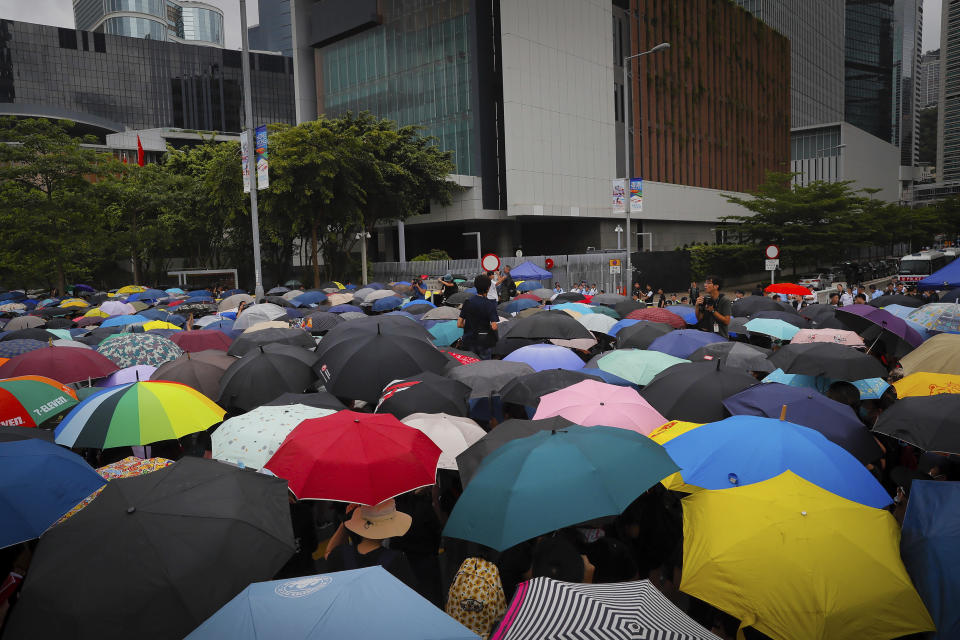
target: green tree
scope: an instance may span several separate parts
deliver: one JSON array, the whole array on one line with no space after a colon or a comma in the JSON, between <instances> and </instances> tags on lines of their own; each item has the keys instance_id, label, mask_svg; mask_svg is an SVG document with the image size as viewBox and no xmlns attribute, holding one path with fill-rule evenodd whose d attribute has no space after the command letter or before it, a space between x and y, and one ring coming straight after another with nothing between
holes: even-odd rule
<instances>
[{"instance_id":1,"label":"green tree","mask_svg":"<svg viewBox=\"0 0 960 640\"><path fill-rule=\"evenodd\" d=\"M4 227L5 249L0 254L0 267L20 278L35 282L52 282L61 294L66 290L67 278L89 275L102 254L97 248L102 239L102 216L91 198L92 182L115 167L113 157L81 145L96 140L75 137L70 134L73 122L38 119L19 120L5 118L0 122L0 154L0 226Z\"/></svg>"},{"instance_id":2,"label":"green tree","mask_svg":"<svg viewBox=\"0 0 960 640\"><path fill-rule=\"evenodd\" d=\"M446 251L441 249L432 249L427 253L418 255L411 260L414 261L433 261L450 260L452 259Z\"/></svg>"}]
</instances>

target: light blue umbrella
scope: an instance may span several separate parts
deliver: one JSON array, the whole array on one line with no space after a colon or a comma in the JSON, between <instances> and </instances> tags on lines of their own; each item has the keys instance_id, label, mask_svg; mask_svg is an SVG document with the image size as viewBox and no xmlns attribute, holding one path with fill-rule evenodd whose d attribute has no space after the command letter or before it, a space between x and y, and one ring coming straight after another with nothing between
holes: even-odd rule
<instances>
[{"instance_id":1,"label":"light blue umbrella","mask_svg":"<svg viewBox=\"0 0 960 640\"><path fill-rule=\"evenodd\" d=\"M624 328L640 322L640 320L632 319L621 319L616 322L611 328L608 334L612 336L616 336L619 331Z\"/></svg>"},{"instance_id":2,"label":"light blue umbrella","mask_svg":"<svg viewBox=\"0 0 960 640\"><path fill-rule=\"evenodd\" d=\"M586 427L574 425L563 429L541 432L506 443L485 457L455 506L443 532L444 536L474 541L501 551L536 536L600 517L620 514L643 492L678 469L662 447L645 436L630 430L604 426Z\"/></svg>"},{"instance_id":3,"label":"light blue umbrella","mask_svg":"<svg viewBox=\"0 0 960 640\"><path fill-rule=\"evenodd\" d=\"M835 380L824 377L798 374L789 374L778 368L766 376L762 381L763 383L776 382L790 386L811 388L825 394ZM860 391L861 400L872 399L879 399L890 385L880 378L871 378L849 382Z\"/></svg>"},{"instance_id":4,"label":"light blue umbrella","mask_svg":"<svg viewBox=\"0 0 960 640\"><path fill-rule=\"evenodd\" d=\"M528 280L523 282L517 286L517 290L522 293L532 291L542 287L543 286L541 282L532 280Z\"/></svg>"},{"instance_id":5,"label":"light blue umbrella","mask_svg":"<svg viewBox=\"0 0 960 640\"><path fill-rule=\"evenodd\" d=\"M901 556L914 584L936 625L938 632L928 637L937 639L960 638L960 546L960 482L944 482L929 480L914 480L911 485L910 495L902 527Z\"/></svg>"},{"instance_id":6,"label":"light blue umbrella","mask_svg":"<svg viewBox=\"0 0 960 640\"><path fill-rule=\"evenodd\" d=\"M782 341L790 341L799 330L799 328L782 320L773 318L756 318L749 321L745 324L746 328L752 333L758 333L766 335Z\"/></svg>"},{"instance_id":7,"label":"light blue umbrella","mask_svg":"<svg viewBox=\"0 0 960 640\"><path fill-rule=\"evenodd\" d=\"M701 331L696 329L678 329L663 335L653 340L649 346L649 350L661 352L679 358L686 358L698 349L712 343L727 342L724 338L713 333Z\"/></svg>"},{"instance_id":8,"label":"light blue umbrella","mask_svg":"<svg viewBox=\"0 0 960 640\"><path fill-rule=\"evenodd\" d=\"M504 312L512 314L517 313L526 309L539 306L539 302L525 298L513 300L505 304L503 308Z\"/></svg>"},{"instance_id":9,"label":"light blue umbrella","mask_svg":"<svg viewBox=\"0 0 960 640\"><path fill-rule=\"evenodd\" d=\"M789 470L824 489L852 501L876 508L884 508L893 500L868 470L850 453L815 430L782 420L746 415L738 415L690 430L665 443L664 447L680 467L683 480L686 484L706 489L720 489L762 482Z\"/></svg>"},{"instance_id":10,"label":"light blue umbrella","mask_svg":"<svg viewBox=\"0 0 960 640\"><path fill-rule=\"evenodd\" d=\"M403 302L402 298L395 296L391 296L389 297L381 298L374 301L372 305L372 310L375 312L387 311L399 308Z\"/></svg>"},{"instance_id":11,"label":"light blue umbrella","mask_svg":"<svg viewBox=\"0 0 960 640\"><path fill-rule=\"evenodd\" d=\"M552 369L560 369L575 370L583 368L584 361L567 348L550 344L532 344L520 348L512 352L502 360L509 362L520 362L528 364L536 371L540 371Z\"/></svg>"},{"instance_id":12,"label":"light blue umbrella","mask_svg":"<svg viewBox=\"0 0 960 640\"><path fill-rule=\"evenodd\" d=\"M437 306L432 302L425 299L418 299L416 300L411 300L405 303L401 306L401 310L405 309L412 306L421 305L426 305L434 308Z\"/></svg>"},{"instance_id":13,"label":"light blue umbrella","mask_svg":"<svg viewBox=\"0 0 960 640\"><path fill-rule=\"evenodd\" d=\"M187 636L189 640L220 639L241 640L261 640L269 638L288 640L323 640L332 639L376 640L480 640L478 636L408 587L378 564L372 567L251 584Z\"/></svg>"},{"instance_id":14,"label":"light blue umbrella","mask_svg":"<svg viewBox=\"0 0 960 640\"><path fill-rule=\"evenodd\" d=\"M664 308L682 318L687 325L696 325L697 323L695 308L690 305L681 305L666 305Z\"/></svg>"},{"instance_id":15,"label":"light blue umbrella","mask_svg":"<svg viewBox=\"0 0 960 640\"><path fill-rule=\"evenodd\" d=\"M434 344L441 346L449 346L462 337L463 333L463 329L457 327L457 323L454 319L450 321L441 321L431 326L428 330L432 337Z\"/></svg>"},{"instance_id":16,"label":"light blue umbrella","mask_svg":"<svg viewBox=\"0 0 960 640\"><path fill-rule=\"evenodd\" d=\"M567 302L548 307L549 309L558 310L566 310L568 309L580 313L594 313L594 310L592 306L583 303L571 302Z\"/></svg>"},{"instance_id":17,"label":"light blue umbrella","mask_svg":"<svg viewBox=\"0 0 960 640\"><path fill-rule=\"evenodd\" d=\"M904 320L910 328L914 329L925 341L937 333L932 331L908 317L916 308L895 304L884 307L885 310L895 316Z\"/></svg>"},{"instance_id":18,"label":"light blue umbrella","mask_svg":"<svg viewBox=\"0 0 960 640\"><path fill-rule=\"evenodd\" d=\"M100 325L102 328L116 326L124 326L149 322L151 320L144 316L137 314L129 315L113 316L106 319Z\"/></svg>"}]
</instances>

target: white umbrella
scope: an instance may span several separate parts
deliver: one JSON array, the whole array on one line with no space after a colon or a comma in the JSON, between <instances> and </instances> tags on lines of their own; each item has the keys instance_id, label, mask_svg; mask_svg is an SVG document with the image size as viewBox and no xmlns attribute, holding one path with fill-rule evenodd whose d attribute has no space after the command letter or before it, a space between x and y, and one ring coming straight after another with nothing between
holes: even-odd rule
<instances>
[{"instance_id":1,"label":"white umbrella","mask_svg":"<svg viewBox=\"0 0 960 640\"><path fill-rule=\"evenodd\" d=\"M292 300L297 297L303 294L305 292L298 289L295 289L283 294L282 297L287 300Z\"/></svg>"},{"instance_id":2,"label":"white umbrella","mask_svg":"<svg viewBox=\"0 0 960 640\"><path fill-rule=\"evenodd\" d=\"M219 311L225 311L238 308L241 303L250 304L255 301L255 297L242 293L232 295L224 299L219 303L218 308Z\"/></svg>"},{"instance_id":3,"label":"white umbrella","mask_svg":"<svg viewBox=\"0 0 960 640\"><path fill-rule=\"evenodd\" d=\"M610 328L618 322L611 317L604 314L593 313L583 314L576 318L584 327L593 332L608 334Z\"/></svg>"},{"instance_id":4,"label":"white umbrella","mask_svg":"<svg viewBox=\"0 0 960 640\"><path fill-rule=\"evenodd\" d=\"M432 414L428 413L413 413L400 421L419 430L429 437L442 451L437 468L452 470L459 469L455 458L487 433L472 420L468 418L454 416L443 413Z\"/></svg>"},{"instance_id":5,"label":"white umbrella","mask_svg":"<svg viewBox=\"0 0 960 640\"><path fill-rule=\"evenodd\" d=\"M442 306L430 310L421 316L421 320L454 320L460 317L460 310L454 307Z\"/></svg>"},{"instance_id":6,"label":"white umbrella","mask_svg":"<svg viewBox=\"0 0 960 640\"><path fill-rule=\"evenodd\" d=\"M400 297L397 293L392 290L387 289L383 290L378 290L371 293L364 298L364 303L371 303L379 299L396 296L396 297Z\"/></svg>"},{"instance_id":7,"label":"white umbrella","mask_svg":"<svg viewBox=\"0 0 960 640\"><path fill-rule=\"evenodd\" d=\"M270 303L263 303L250 306L241 312L234 324L233 329L242 330L260 322L275 320L286 317L286 311L280 306Z\"/></svg>"},{"instance_id":8,"label":"white umbrella","mask_svg":"<svg viewBox=\"0 0 960 640\"><path fill-rule=\"evenodd\" d=\"M291 324L281 321L262 321L247 328L241 333L246 334L266 329L274 328L289 329Z\"/></svg>"},{"instance_id":9,"label":"white umbrella","mask_svg":"<svg viewBox=\"0 0 960 640\"><path fill-rule=\"evenodd\" d=\"M193 325L195 328L199 328L206 327L207 325L215 323L225 319L224 317L216 314L213 315L205 316L195 320Z\"/></svg>"},{"instance_id":10,"label":"white umbrella","mask_svg":"<svg viewBox=\"0 0 960 640\"><path fill-rule=\"evenodd\" d=\"M360 300L365 300L367 296L378 290L373 288L368 287L364 287L354 292L353 296L362 299Z\"/></svg>"},{"instance_id":11,"label":"white umbrella","mask_svg":"<svg viewBox=\"0 0 960 640\"><path fill-rule=\"evenodd\" d=\"M84 343L72 340L62 339L56 339L58 340L53 340L51 344L52 346L67 347L81 348L92 349L93 347Z\"/></svg>"},{"instance_id":12,"label":"white umbrella","mask_svg":"<svg viewBox=\"0 0 960 640\"><path fill-rule=\"evenodd\" d=\"M342 304L349 304L353 302L354 296L353 294L345 293L341 293L337 294L331 294L328 298L328 302L330 306L336 306Z\"/></svg>"},{"instance_id":13,"label":"white umbrella","mask_svg":"<svg viewBox=\"0 0 960 640\"><path fill-rule=\"evenodd\" d=\"M279 447L288 434L304 420L323 417L337 412L331 410L296 404L279 406L260 406L242 415L228 419L212 434L212 458L260 470Z\"/></svg>"}]
</instances>

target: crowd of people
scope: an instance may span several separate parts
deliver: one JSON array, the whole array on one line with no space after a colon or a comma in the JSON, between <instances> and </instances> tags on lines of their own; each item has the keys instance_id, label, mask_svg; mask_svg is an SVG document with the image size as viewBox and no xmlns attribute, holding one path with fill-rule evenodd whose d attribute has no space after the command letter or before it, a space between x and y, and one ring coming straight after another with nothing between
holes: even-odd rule
<instances>
[{"instance_id":1,"label":"crowd of people","mask_svg":"<svg viewBox=\"0 0 960 640\"><path fill-rule=\"evenodd\" d=\"M559 528L499 551L475 542L443 535L445 526L465 489L458 471L439 468L434 483L371 505L332 500L299 499L290 492L289 509L297 550L276 575L263 578L288 579L380 565L412 589L484 639L494 634L521 582L540 577L581 584L608 584L646 579L691 618L720 638L769 638L755 628L741 629L741 620L681 590L684 552L684 494L658 483L638 495L624 511ZM850 380L830 380L823 383L822 395L846 407L877 445L876 456L863 464L890 495L889 509L901 522L913 480L960 481L957 456L929 450L869 429L898 401L891 386L875 397L866 398ZM448 367L503 358L504 329L521 321L516 313L505 313L503 305L519 297L517 284L508 267L479 275L470 282L474 291L458 305L454 322L463 335L447 353L459 360ZM712 274L678 295L637 283L623 300L632 304L629 319L637 311L689 305L693 314L683 330L697 329L728 341L739 300L767 296L760 284L749 295L742 289L726 295L722 277ZM131 456L165 458L175 461L190 457L211 458L213 427L190 436L139 446L97 450L77 449L96 467ZM39 541L33 540L0 549L0 575L8 576L0 587L0 622L14 610ZM832 310L866 304L883 296L901 295L935 303L937 294L923 293L898 282L881 289L874 285L837 286L828 299ZM451 272L438 278L440 290L431 296L425 276L394 290L409 303L433 308L461 293ZM489 435L507 421L530 419L529 407L505 401L483 415L473 413L473 405L464 413ZM617 348L616 337L594 332L593 344L568 347L586 364ZM876 340L864 350L882 362L890 384L904 375L893 349ZM772 293L782 310L808 322L801 312L816 303L809 296ZM312 313L330 314L322 304L277 319L312 332ZM588 307L592 298L605 292L582 280L566 291L557 282L552 294L577 293ZM347 409L361 413L380 411L380 403L343 396L336 398ZM309 387L293 390L299 394L325 392L323 377ZM221 311L190 312L184 330L196 330L194 319ZM551 310L553 300L544 296L532 309L540 313ZM235 310L235 319L261 304L242 302ZM551 336L535 334L526 344L549 343ZM329 328L313 332L321 349ZM641 390L645 386L621 380L614 383ZM217 289L210 293L216 300L231 292ZM750 335L737 334L735 340L750 344ZM612 304L603 311L620 320ZM371 305L364 305L362 315L375 315ZM759 379L769 371L747 371ZM226 417L244 413L234 409Z\"/></svg>"}]
</instances>

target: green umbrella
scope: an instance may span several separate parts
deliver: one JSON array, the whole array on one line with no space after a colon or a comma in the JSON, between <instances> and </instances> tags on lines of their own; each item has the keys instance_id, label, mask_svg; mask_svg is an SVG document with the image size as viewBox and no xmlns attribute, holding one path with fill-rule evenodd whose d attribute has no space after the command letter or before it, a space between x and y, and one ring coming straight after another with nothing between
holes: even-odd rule
<instances>
[{"instance_id":1,"label":"green umbrella","mask_svg":"<svg viewBox=\"0 0 960 640\"><path fill-rule=\"evenodd\" d=\"M23 376L0 380L0 424L10 426L36 427L48 420L57 416L77 404L76 394L69 388L52 379L39 376Z\"/></svg>"},{"instance_id":2,"label":"green umbrella","mask_svg":"<svg viewBox=\"0 0 960 640\"><path fill-rule=\"evenodd\" d=\"M450 346L463 335L463 329L457 327L457 321L443 321L436 324L428 330L432 337L434 344L441 346Z\"/></svg>"},{"instance_id":3,"label":"green umbrella","mask_svg":"<svg viewBox=\"0 0 960 640\"><path fill-rule=\"evenodd\" d=\"M744 324L749 332L764 334L779 340L790 341L799 330L799 328L780 319L770 318L755 318Z\"/></svg>"},{"instance_id":4,"label":"green umbrella","mask_svg":"<svg viewBox=\"0 0 960 640\"><path fill-rule=\"evenodd\" d=\"M618 349L602 355L594 359L588 366L594 366L638 385L647 385L658 374L662 371L677 364L690 362L659 351L632 349Z\"/></svg>"},{"instance_id":5,"label":"green umbrella","mask_svg":"<svg viewBox=\"0 0 960 640\"><path fill-rule=\"evenodd\" d=\"M602 314L618 320L622 318L615 310L605 306L601 305L593 305L593 313L598 314Z\"/></svg>"}]
</instances>

